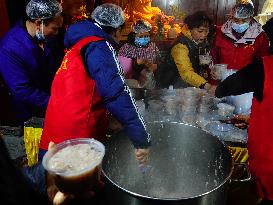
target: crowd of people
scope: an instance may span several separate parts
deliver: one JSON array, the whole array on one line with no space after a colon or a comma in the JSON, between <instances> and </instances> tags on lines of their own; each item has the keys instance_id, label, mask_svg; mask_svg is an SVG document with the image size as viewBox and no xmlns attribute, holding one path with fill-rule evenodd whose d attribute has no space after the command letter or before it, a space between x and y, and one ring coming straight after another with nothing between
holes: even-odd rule
<instances>
[{"instance_id":1,"label":"crowd of people","mask_svg":"<svg viewBox=\"0 0 273 205\"><path fill-rule=\"evenodd\" d=\"M145 164L149 159L151 140L143 119L130 92L129 86L148 89L164 88L173 85L176 89L191 86L204 89L209 93L218 97L254 92L254 97L248 133L249 166L257 187L257 193L262 199L261 204L273 204L273 160L271 140L273 134L270 128L273 113L271 88L273 59L270 53L269 41L272 37L263 30L261 25L254 18L254 7L251 1L238 2L232 9L228 19L222 26L214 26L212 21L204 11L198 11L185 17L181 34L175 39L167 56L166 62L161 61L160 51L151 35L152 25L142 18L135 22L125 44L119 46L120 35L125 23L125 17L122 8L112 3L101 4L92 11L90 18L78 19L78 21L69 21L66 16L64 44L58 42L58 31L64 27L62 13L68 14L57 0L30 0L26 7L26 16L5 34L0 43L0 73L10 92L17 119L19 125L34 116L44 117L45 119L39 150L39 159L41 160L52 143L60 143L66 140L83 137L94 138L104 143L110 119L117 120L131 141L135 149L136 160L141 164ZM18 170L14 167L0 138L1 153L0 161L1 177L0 190L4 203L10 204L27 203L34 204L47 198L52 202L58 192L54 184L50 183L50 176L43 168L40 161L34 167ZM204 67L200 62L200 55L210 56L213 64L227 64L229 69L239 71L220 82L208 66ZM63 194L61 204L70 197ZM65 56L61 50L63 46L66 50ZM72 10L78 14L80 8ZM12 186L17 182L17 186Z\"/></svg>"}]
</instances>

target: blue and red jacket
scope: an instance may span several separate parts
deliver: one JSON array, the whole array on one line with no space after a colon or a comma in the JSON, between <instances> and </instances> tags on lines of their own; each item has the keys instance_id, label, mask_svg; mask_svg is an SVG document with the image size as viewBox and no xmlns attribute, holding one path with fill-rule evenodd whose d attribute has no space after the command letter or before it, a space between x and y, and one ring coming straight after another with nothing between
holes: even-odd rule
<instances>
[{"instance_id":1,"label":"blue and red jacket","mask_svg":"<svg viewBox=\"0 0 273 205\"><path fill-rule=\"evenodd\" d=\"M89 43L84 51L83 61L87 70L77 70L84 80L75 82L72 89L75 97L78 88L88 90L90 92L82 92L77 98L69 99L68 105L58 107L58 112L52 112L51 107L54 98L50 99L49 106L46 115L44 128L40 148L47 149L49 140L58 143L69 138L82 137L99 137L92 135L97 133L101 134L100 129L104 123L99 123L98 120L103 118L105 113L102 107L106 108L123 126L126 133L133 143L136 148L144 148L150 146L150 136L147 134L144 122L137 109L134 100L131 96L128 87L124 85L123 71L117 58L115 50L113 46L114 43L112 37L103 31L100 26L90 21L84 21L71 25L68 29L65 35L65 45L68 49L77 47L77 44L88 37L93 36L103 39L99 41ZM81 116L87 116L85 112L89 112L87 123L94 127L89 128L85 127L83 132L78 126ZM79 111L73 114L72 120L78 123L61 124L68 120L65 116L69 116L74 109L67 109L67 107L73 107ZM64 137L61 131L51 132L53 126L56 119L58 119L59 129L63 129L66 134ZM52 91L52 97L56 95L53 92L62 92L62 89L55 89L56 83L53 82ZM64 78L63 83L68 82L68 79ZM53 113L58 113L55 119ZM77 109L78 106L85 108L83 109ZM58 86L62 83L58 80ZM63 116L59 113L66 113ZM75 67L73 73L78 68ZM86 109L89 105L90 110ZM58 72L54 80L55 82ZM89 103L86 99L90 99ZM63 95L64 99L67 96ZM51 113L49 118L49 113Z\"/></svg>"}]
</instances>

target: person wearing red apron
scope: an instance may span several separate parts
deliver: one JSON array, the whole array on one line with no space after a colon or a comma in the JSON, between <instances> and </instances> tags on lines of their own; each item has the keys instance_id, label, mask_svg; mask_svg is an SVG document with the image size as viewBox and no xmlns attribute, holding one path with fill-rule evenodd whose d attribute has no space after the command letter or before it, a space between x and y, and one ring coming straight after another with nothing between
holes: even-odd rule
<instances>
[{"instance_id":1,"label":"person wearing red apron","mask_svg":"<svg viewBox=\"0 0 273 205\"><path fill-rule=\"evenodd\" d=\"M50 141L55 143L59 143L65 140L76 138L94 138L103 141L106 133L107 127L106 109L122 124L125 132L132 142L136 150L136 157L139 162L145 162L148 158L150 142L150 137L146 130L144 122L141 116L138 112L134 99L132 98L128 87L124 85L123 71L118 60L114 47L116 45L115 40L120 36L120 28L124 23L124 15L121 8L113 4L103 4L95 9L92 14L93 21L84 20L71 25L68 28L65 35L65 45L68 50L59 69L56 74L52 85L50 98L46 113L43 131L40 144L40 158L47 149Z\"/></svg>"},{"instance_id":2,"label":"person wearing red apron","mask_svg":"<svg viewBox=\"0 0 273 205\"><path fill-rule=\"evenodd\" d=\"M226 79L218 86L215 93L217 97L223 97L231 94L234 95L241 94L247 92L254 92L254 96L251 113L248 132L248 140L249 162L250 170L256 184L258 193L263 200L262 204L273 204L273 132L272 128L273 108L273 69L272 71L273 63L273 56L268 56L263 58L263 62L254 62Z\"/></svg>"},{"instance_id":3,"label":"person wearing red apron","mask_svg":"<svg viewBox=\"0 0 273 205\"><path fill-rule=\"evenodd\" d=\"M42 139L40 145L41 148L46 150L50 141L55 143L59 143L69 139L86 137L96 139L100 141L103 141L106 134L107 127L108 125L106 115L106 110L96 87L95 81L88 76L84 67L81 56L81 49L88 43L94 42L103 39L101 38L91 36L81 40L67 52L60 68L56 74L52 85L51 94L46 113L45 124L42 135Z\"/></svg>"}]
</instances>

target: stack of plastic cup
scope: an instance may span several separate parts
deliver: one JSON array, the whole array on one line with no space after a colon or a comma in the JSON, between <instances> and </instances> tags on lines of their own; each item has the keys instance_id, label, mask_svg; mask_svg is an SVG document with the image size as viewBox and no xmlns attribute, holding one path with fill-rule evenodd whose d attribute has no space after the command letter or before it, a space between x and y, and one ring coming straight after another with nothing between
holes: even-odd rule
<instances>
[{"instance_id":1,"label":"stack of plastic cup","mask_svg":"<svg viewBox=\"0 0 273 205\"><path fill-rule=\"evenodd\" d=\"M205 94L201 96L200 99L200 103L198 109L199 112L202 113L206 113L210 111L211 111L211 107L213 106L213 97L207 94Z\"/></svg>"},{"instance_id":2,"label":"stack of plastic cup","mask_svg":"<svg viewBox=\"0 0 273 205\"><path fill-rule=\"evenodd\" d=\"M165 106L163 101L158 99L153 99L155 100L149 100L148 103L148 108L149 114L148 114L149 116L148 117L150 121L157 120L159 120L165 113Z\"/></svg>"},{"instance_id":3,"label":"stack of plastic cup","mask_svg":"<svg viewBox=\"0 0 273 205\"><path fill-rule=\"evenodd\" d=\"M194 88L185 88L184 91L184 95L183 95L181 108L179 114L180 118L182 121L182 122L190 124L195 124L195 118L197 110L196 108L198 107L200 97L199 90Z\"/></svg>"}]
</instances>

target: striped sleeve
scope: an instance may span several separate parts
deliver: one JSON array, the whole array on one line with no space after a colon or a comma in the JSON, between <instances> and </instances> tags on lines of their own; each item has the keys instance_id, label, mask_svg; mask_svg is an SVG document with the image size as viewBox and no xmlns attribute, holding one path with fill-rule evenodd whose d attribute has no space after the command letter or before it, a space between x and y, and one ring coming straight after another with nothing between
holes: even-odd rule
<instances>
[{"instance_id":1,"label":"striped sleeve","mask_svg":"<svg viewBox=\"0 0 273 205\"><path fill-rule=\"evenodd\" d=\"M85 55L86 60L89 74L96 81L96 85L102 98L104 102L106 107L118 121L122 123L124 130L136 148L145 148L150 146L150 135L147 133L146 128L144 121L137 108L134 100L132 97L128 87L124 83L123 71L117 58L115 51L111 45L107 42L98 42L90 44L87 49Z\"/></svg>"}]
</instances>

